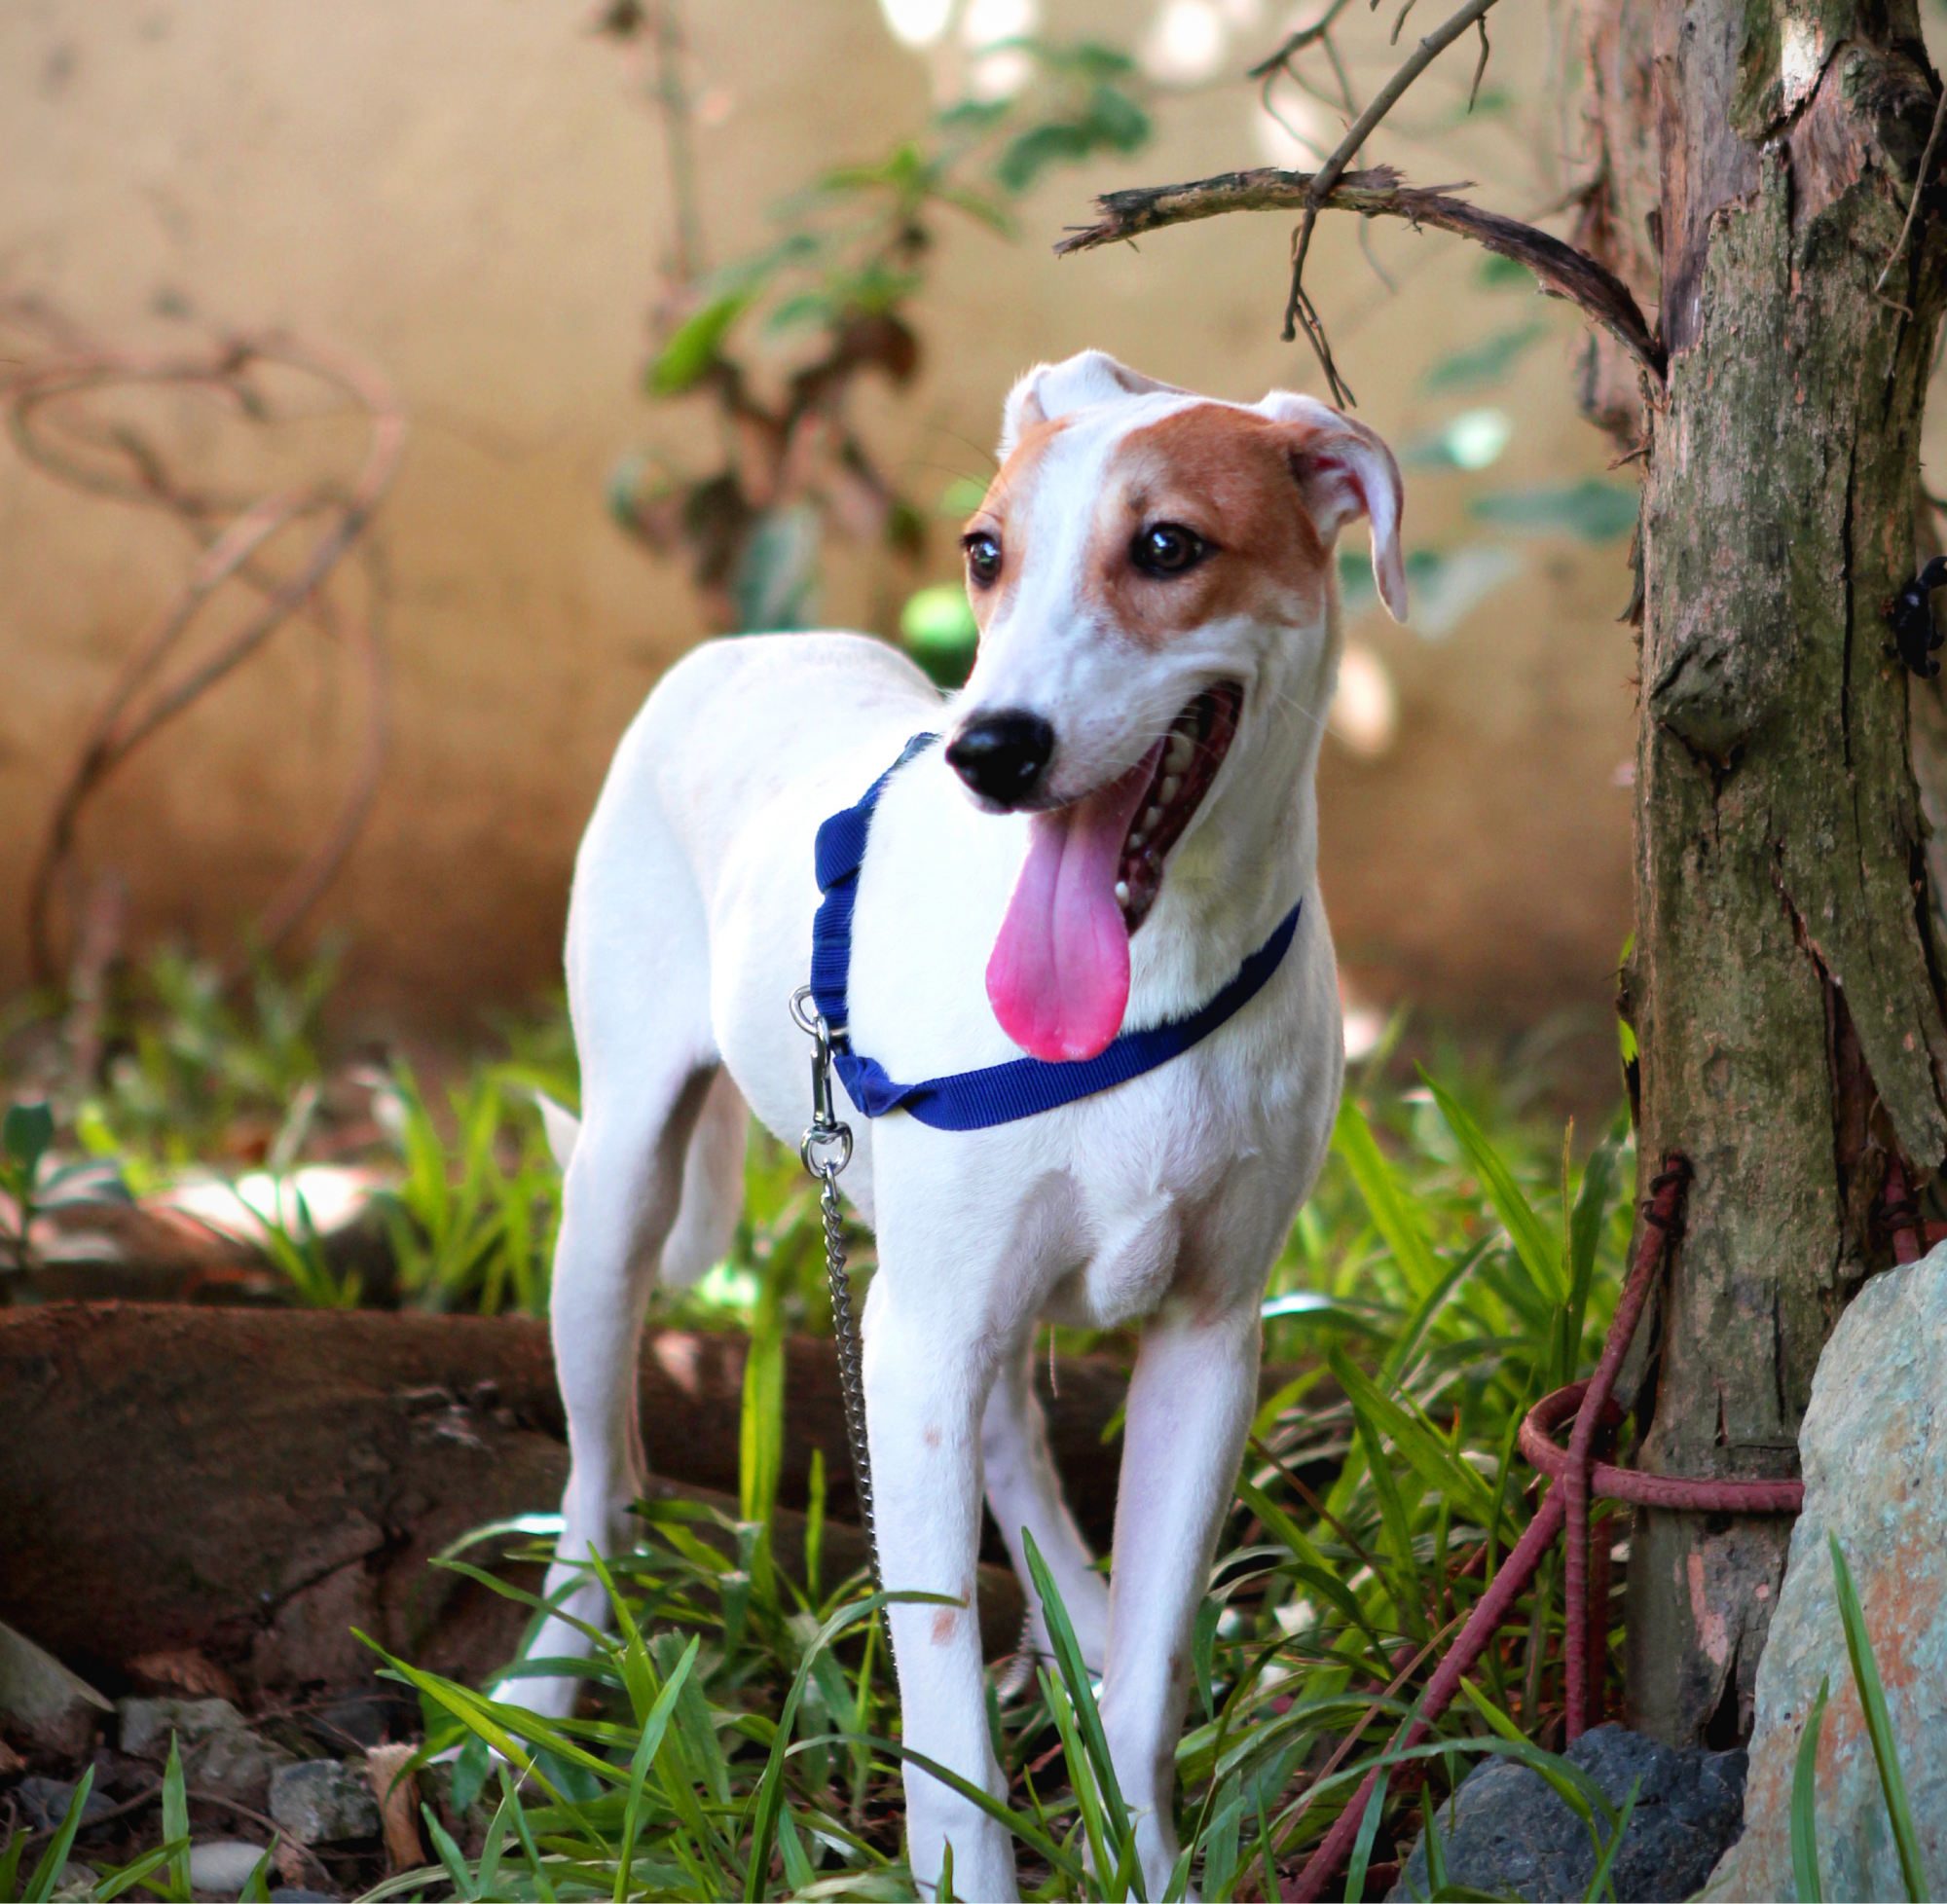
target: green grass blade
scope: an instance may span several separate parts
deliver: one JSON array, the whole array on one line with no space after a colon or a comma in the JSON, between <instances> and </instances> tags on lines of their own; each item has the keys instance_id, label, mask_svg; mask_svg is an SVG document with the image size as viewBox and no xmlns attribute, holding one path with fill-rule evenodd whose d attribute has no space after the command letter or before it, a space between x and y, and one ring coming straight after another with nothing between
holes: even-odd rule
<instances>
[{"instance_id":1,"label":"green grass blade","mask_svg":"<svg viewBox=\"0 0 1947 1904\"><path fill-rule=\"evenodd\" d=\"M1420 1796L1420 1807L1423 1823L1422 1840L1424 1850L1429 1894L1437 1896L1446 1889L1448 1881L1445 1849L1440 1828L1440 1810L1432 1802L1429 1787L1422 1785Z\"/></svg>"},{"instance_id":2,"label":"green grass blade","mask_svg":"<svg viewBox=\"0 0 1947 1904\"><path fill-rule=\"evenodd\" d=\"M1422 1069L1420 1074L1449 1127L1479 1177L1537 1291L1557 1305L1566 1300L1568 1289L1557 1243L1514 1179L1507 1165L1479 1127L1453 1097Z\"/></svg>"},{"instance_id":3,"label":"green grass blade","mask_svg":"<svg viewBox=\"0 0 1947 1904\"><path fill-rule=\"evenodd\" d=\"M1414 1298L1424 1298L1441 1280L1438 1264L1411 1201L1402 1191L1395 1174L1376 1142L1369 1123L1357 1103L1348 1097L1341 1102L1334 1136L1334 1147L1345 1161L1376 1226L1390 1251Z\"/></svg>"},{"instance_id":4,"label":"green grass blade","mask_svg":"<svg viewBox=\"0 0 1947 1904\"><path fill-rule=\"evenodd\" d=\"M1630 1791L1618 1812L1606 1845L1601 1849L1599 1858L1584 1899L1590 1904L1603 1896L1605 1891L1613 1899L1614 1891L1610 1874L1639 1795L1640 1777L1633 1781Z\"/></svg>"},{"instance_id":5,"label":"green grass blade","mask_svg":"<svg viewBox=\"0 0 1947 1904\"><path fill-rule=\"evenodd\" d=\"M421 1808L422 1816L438 1855L454 1887L457 1897L474 1904L484 1895L469 1873L459 1848L440 1823L428 1805L422 1803Z\"/></svg>"},{"instance_id":6,"label":"green grass blade","mask_svg":"<svg viewBox=\"0 0 1947 1904\"><path fill-rule=\"evenodd\" d=\"M1806 1718L1795 1759L1790 1814L1790 1838L1794 1891L1799 1904L1824 1904L1818 1855L1816 1805L1817 1754L1829 1690L1829 1675L1821 1677L1818 1690Z\"/></svg>"},{"instance_id":7,"label":"green grass blade","mask_svg":"<svg viewBox=\"0 0 1947 1904\"><path fill-rule=\"evenodd\" d=\"M189 1851L187 1841L166 1841L127 1865L103 1874L90 1893L91 1904L107 1904L137 1885L145 1883L151 1875ZM268 1851L251 1876L255 1878L268 1867L270 1856ZM250 1885L246 1884L241 1897L251 1898ZM0 1898L10 1894L9 1890L0 1888ZM268 1900L268 1889L261 1894Z\"/></svg>"},{"instance_id":8,"label":"green grass blade","mask_svg":"<svg viewBox=\"0 0 1947 1904\"><path fill-rule=\"evenodd\" d=\"M659 1750L672 1713L698 1653L702 1636L692 1636L674 1673L666 1680L643 1725L642 1735L631 1761L613 1904L625 1904L647 1776ZM641 1648L640 1635L632 1635L632 1645Z\"/></svg>"},{"instance_id":9,"label":"green grass blade","mask_svg":"<svg viewBox=\"0 0 1947 1904\"><path fill-rule=\"evenodd\" d=\"M1060 1670L1107 1812L1110 1827L1120 1843L1132 1828L1081 1649L1061 1597L1031 1532L1022 1527L1023 1548ZM1131 1881L1131 1887L1140 1904L1145 1895L1139 1867Z\"/></svg>"},{"instance_id":10,"label":"green grass blade","mask_svg":"<svg viewBox=\"0 0 1947 1904\"><path fill-rule=\"evenodd\" d=\"M189 1851L190 1827L185 1780L175 1736L172 1731L162 1789L161 1811L164 1835L169 1841L182 1841L181 1853L170 1862L171 1882L178 1895L187 1898L191 1890Z\"/></svg>"},{"instance_id":11,"label":"green grass blade","mask_svg":"<svg viewBox=\"0 0 1947 1904\"><path fill-rule=\"evenodd\" d=\"M1372 1849L1382 1816L1390 1775L1382 1772L1367 1803L1354 1843L1343 1894L1348 1904L1358 1904L1363 1897Z\"/></svg>"},{"instance_id":12,"label":"green grass blade","mask_svg":"<svg viewBox=\"0 0 1947 1904\"><path fill-rule=\"evenodd\" d=\"M93 1782L93 1767L90 1764L78 1782L59 1826L19 1895L24 1904L47 1904L56 1886L80 1827L85 1807ZM187 1885L181 1887L180 1896L188 1896Z\"/></svg>"},{"instance_id":13,"label":"green grass blade","mask_svg":"<svg viewBox=\"0 0 1947 1904\"><path fill-rule=\"evenodd\" d=\"M1828 1534L1838 1598L1854 1677L1862 1706L1908 1897L1918 1904L1929 1897L1917 1833L1898 1758L1892 1722L1859 1599L1849 1568L1835 1535Z\"/></svg>"}]
</instances>

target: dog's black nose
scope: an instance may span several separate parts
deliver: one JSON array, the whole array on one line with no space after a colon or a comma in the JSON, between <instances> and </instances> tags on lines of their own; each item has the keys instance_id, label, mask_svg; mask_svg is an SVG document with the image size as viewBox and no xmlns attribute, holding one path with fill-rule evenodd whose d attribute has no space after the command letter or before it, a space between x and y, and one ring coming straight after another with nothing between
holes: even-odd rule
<instances>
[{"instance_id":1,"label":"dog's black nose","mask_svg":"<svg viewBox=\"0 0 1947 1904\"><path fill-rule=\"evenodd\" d=\"M1006 710L976 717L968 723L946 750L946 758L968 787L981 796L1004 807L1016 807L1028 797L1054 749L1055 733L1046 718L1022 710Z\"/></svg>"}]
</instances>

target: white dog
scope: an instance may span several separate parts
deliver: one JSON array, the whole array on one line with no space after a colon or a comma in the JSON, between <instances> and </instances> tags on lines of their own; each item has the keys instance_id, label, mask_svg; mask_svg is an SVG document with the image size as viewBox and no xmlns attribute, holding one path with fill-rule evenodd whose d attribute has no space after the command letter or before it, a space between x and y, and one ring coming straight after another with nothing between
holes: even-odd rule
<instances>
[{"instance_id":1,"label":"white dog","mask_svg":"<svg viewBox=\"0 0 1947 1904\"><path fill-rule=\"evenodd\" d=\"M1024 376L1007 401L998 474L964 538L980 652L965 690L947 702L892 648L856 635L796 635L708 643L669 672L624 738L578 856L566 957L585 1117L568 1163L551 1317L573 1458L551 1593L567 1589L586 1553L627 1551L644 1473L636 1414L638 1339L655 1268L680 1285L722 1255L739 1207L747 1108L793 1147L809 1122L808 1044L788 1007L811 961L819 824L861 800L918 732L945 733L884 780L856 885L849 979L849 1049L891 1080L947 1081L1007 1063L1058 1082L1128 1031L1190 1020L1216 1001L1245 1001L1177 1056L1076 1101L978 1128L936 1128L911 1105L871 1120L839 1099L858 1145L842 1187L877 1235L879 1264L864 1312L864 1375L884 1583L965 1602L891 1611L905 1743L1000 1797L1006 1788L989 1742L974 1589L982 1488L1020 1569L1027 1527L1056 1579L1101 1690L1102 1716L1152 1897L1174 1862L1173 1757L1187 1701L1191 1633L1255 1402L1263 1283L1329 1142L1343 1066L1333 947L1316 882L1315 764L1340 653L1333 543L1349 518L1368 516L1379 596L1404 616L1398 467L1375 433L1310 398L1277 391L1248 408L1181 392L1090 352ZM1098 1328L1139 1323L1110 1580L1104 1584L1063 1503L1028 1373L1037 1323ZM910 1863L930 1893L950 1840L958 1894L983 1900L1016 1894L1010 1835L943 1784L910 1768L905 1778ZM507 1697L567 1710L574 1681L511 1680ZM535 1657L586 1650L572 1625L553 1620L535 1639ZM604 1595L591 1584L564 1604L599 1622Z\"/></svg>"}]
</instances>

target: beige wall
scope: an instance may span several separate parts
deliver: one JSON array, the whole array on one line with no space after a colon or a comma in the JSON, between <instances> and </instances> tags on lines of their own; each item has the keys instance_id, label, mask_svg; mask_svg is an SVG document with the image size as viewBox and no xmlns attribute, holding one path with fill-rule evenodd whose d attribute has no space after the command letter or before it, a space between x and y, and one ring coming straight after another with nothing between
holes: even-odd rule
<instances>
[{"instance_id":1,"label":"beige wall","mask_svg":"<svg viewBox=\"0 0 1947 1904\"><path fill-rule=\"evenodd\" d=\"M354 988L368 1006L454 1020L552 979L569 858L613 741L663 665L700 633L680 573L632 547L605 519L602 484L618 452L650 436L680 448L696 419L649 412L635 394L664 212L659 146L634 73L564 0L17 0L0 11L0 289L44 293L102 337L165 345L186 326L156 311L173 300L212 324L281 324L342 342L395 380L413 420L404 470L383 519L394 753L370 832L319 916L349 934ZM1622 546L1522 541L1525 571L1440 642L1362 622L1400 685L1402 725L1392 752L1370 764L1329 749L1323 784L1326 891L1342 951L1363 987L1509 1023L1604 995L1628 912L1628 793L1613 783L1634 722ZM1234 397L1317 381L1307 355L1275 340L1286 222L1235 219L1057 264L1044 241L1084 210L1084 189L1258 163L1241 90L1173 104L1164 140L1140 160L1054 177L1026 206L1020 245L956 231L921 311L930 366L902 400L868 399L875 440L932 494L954 473L978 473L1006 384L1025 362L1095 343L1165 377ZM107 795L87 834L87 862L128 871L143 928L219 935L293 864L348 770L355 719L339 673L306 631L286 631L277 652L215 695ZM119 655L185 566L185 542L169 525L58 489L0 446L0 991L22 976L18 897L52 787ZM732 109L700 136L707 222L719 259L762 237L765 208L823 163L873 151L925 113L926 64L891 40L871 0L693 0L697 60ZM1544 307L1473 288L1474 258L1447 239L1390 232L1377 242L1403 288L1385 299L1343 224L1323 236L1314 279L1368 420L1401 443L1480 396L1427 397L1416 381L1427 363ZM1566 396L1574 322L1551 305L1551 337L1496 393L1519 425L1496 484L1573 479L1604 460ZM1521 127L1408 158L1419 175L1488 177L1516 209L1540 198ZM1448 547L1470 536L1461 477L1409 471L1409 544ZM190 457L244 458L202 408L149 412ZM828 617L864 616L893 580L857 556L837 565ZM351 439L325 423L295 434L287 466L346 465ZM951 571L950 537L938 535L931 568Z\"/></svg>"}]
</instances>

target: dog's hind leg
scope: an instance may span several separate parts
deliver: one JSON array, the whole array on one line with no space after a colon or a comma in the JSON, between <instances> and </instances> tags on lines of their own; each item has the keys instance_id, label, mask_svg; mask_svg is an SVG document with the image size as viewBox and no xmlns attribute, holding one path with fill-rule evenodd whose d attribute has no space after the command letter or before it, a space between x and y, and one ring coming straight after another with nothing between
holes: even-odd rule
<instances>
[{"instance_id":1,"label":"dog's hind leg","mask_svg":"<svg viewBox=\"0 0 1947 1904\"><path fill-rule=\"evenodd\" d=\"M579 1680L547 1673L539 1661L586 1656L591 1642L576 1621L601 1629L610 1615L606 1591L584 1566L591 1551L609 1558L635 1544L630 1510L646 1483L638 1414L639 1339L658 1262L680 1236L691 1256L723 1231L728 1162L741 1159L742 1102L733 1086L718 1084L719 1064L710 1025L707 924L693 879L654 799L632 798L613 811L606 794L579 860L569 934L569 1000L582 1074L583 1115L568 1162L550 1302L555 1362L568 1420L570 1471L562 1501L563 1528L543 1591L559 1604L525 1651L531 1666L504 1680L497 1695L554 1717L571 1711ZM679 1218L688 1189L701 1191L698 1215Z\"/></svg>"},{"instance_id":2,"label":"dog's hind leg","mask_svg":"<svg viewBox=\"0 0 1947 1904\"><path fill-rule=\"evenodd\" d=\"M1048 1566L1090 1671L1100 1672L1106 1657L1109 1591L1068 1508L1048 1446L1046 1418L1032 1382L1034 1341L1031 1328L1016 1351L1005 1358L982 1413L981 1438L986 1495L1027 1598L1032 1645L1043 1658L1052 1657L1046 1623L1026 1563L1022 1530L1025 1525Z\"/></svg>"}]
</instances>

